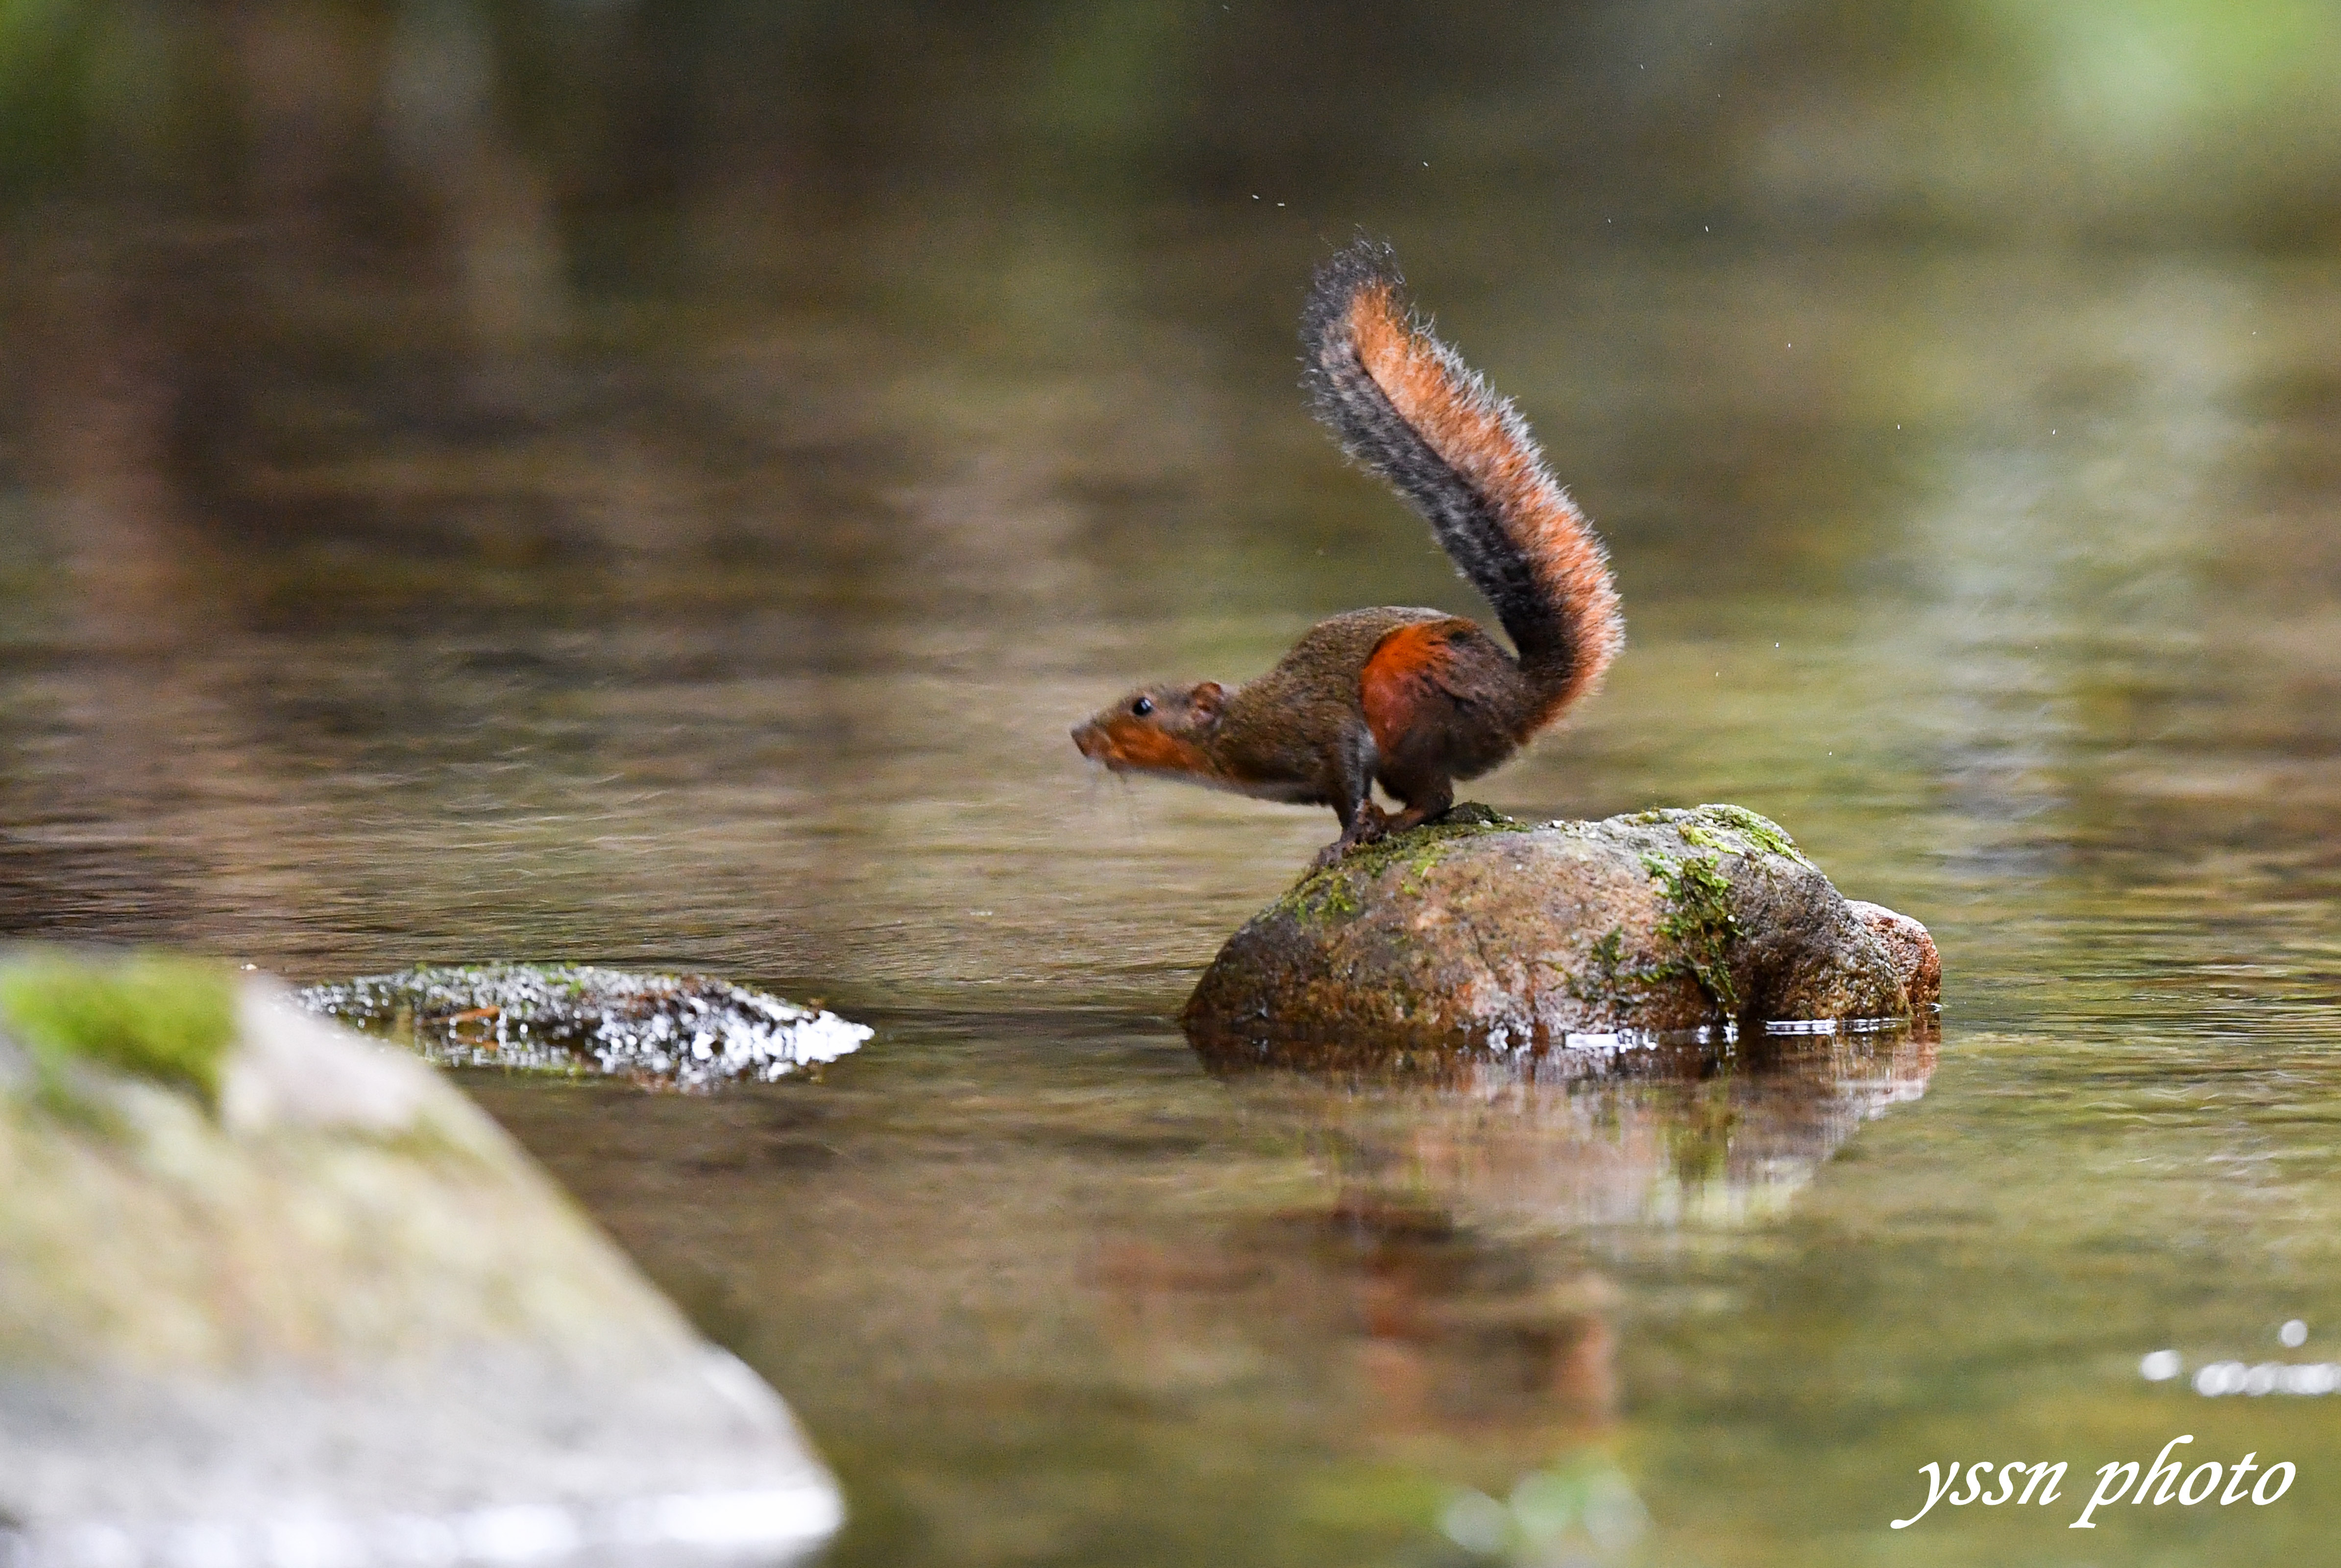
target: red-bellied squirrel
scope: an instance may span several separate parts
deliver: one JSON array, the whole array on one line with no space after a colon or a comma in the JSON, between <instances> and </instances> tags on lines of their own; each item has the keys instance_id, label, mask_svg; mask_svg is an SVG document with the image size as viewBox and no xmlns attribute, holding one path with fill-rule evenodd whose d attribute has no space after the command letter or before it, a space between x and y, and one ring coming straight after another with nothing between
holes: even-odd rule
<instances>
[{"instance_id":1,"label":"red-bellied squirrel","mask_svg":"<svg viewBox=\"0 0 2341 1568\"><path fill-rule=\"evenodd\" d=\"M1152 773L1279 801L1331 806L1342 833L1318 858L1327 864L1354 846L1438 816L1452 804L1452 784L1494 769L1592 689L1623 642L1618 598L1602 545L1551 472L1519 414L1413 315L1390 248L1361 238L1318 271L1301 322L1306 381L1316 412L1352 458L1383 477L1429 521L1442 548L1494 608L1516 651L1509 653L1476 623L1428 608L1381 607L1350 611L1319 623L1267 674L1230 692L1217 682L1143 686L1072 731L1081 754L1115 772ZM1377 781L1405 810L1387 814L1370 797Z\"/></svg>"}]
</instances>

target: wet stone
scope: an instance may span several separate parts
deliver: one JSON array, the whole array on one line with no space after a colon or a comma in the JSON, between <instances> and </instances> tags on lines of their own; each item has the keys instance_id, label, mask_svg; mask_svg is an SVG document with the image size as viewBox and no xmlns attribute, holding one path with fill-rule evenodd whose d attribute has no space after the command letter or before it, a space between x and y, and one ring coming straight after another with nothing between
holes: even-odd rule
<instances>
[{"instance_id":1,"label":"wet stone","mask_svg":"<svg viewBox=\"0 0 2341 1568\"><path fill-rule=\"evenodd\" d=\"M1936 1008L1940 1002L1941 967L1938 953L1928 929L1915 919L1873 903L1853 900L1848 906L1885 944L1902 977L1913 1009L1921 1012Z\"/></svg>"},{"instance_id":2,"label":"wet stone","mask_svg":"<svg viewBox=\"0 0 2341 1568\"><path fill-rule=\"evenodd\" d=\"M1432 824L1364 847L1304 879L1228 941L1190 996L1181 1021L1198 1051L1216 1064L1275 1064L1340 1068L1437 1066L1474 1055L1535 1061L1541 1075L1607 1069L1637 1047L1657 1047L1639 1063L1697 1064L1745 1031L1853 1031L1925 1024L1939 990L1939 963L1923 925L1890 911L1846 900L1776 824L1736 805L1658 810L1592 822L1522 823L1467 804Z\"/></svg>"},{"instance_id":3,"label":"wet stone","mask_svg":"<svg viewBox=\"0 0 2341 1568\"><path fill-rule=\"evenodd\" d=\"M294 994L300 1005L374 1035L403 1044L441 1064L614 1075L647 1085L700 1092L737 1078L768 1082L853 1052L873 1034L870 1027L753 989L701 976L646 974L584 965L498 964L416 967L396 973L311 986Z\"/></svg>"}]
</instances>

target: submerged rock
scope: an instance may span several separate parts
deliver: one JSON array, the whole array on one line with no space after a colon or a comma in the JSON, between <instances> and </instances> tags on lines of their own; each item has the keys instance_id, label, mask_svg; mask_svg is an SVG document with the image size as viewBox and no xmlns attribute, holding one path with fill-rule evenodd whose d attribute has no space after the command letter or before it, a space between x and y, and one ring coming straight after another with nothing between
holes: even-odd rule
<instances>
[{"instance_id":1,"label":"submerged rock","mask_svg":"<svg viewBox=\"0 0 2341 1568\"><path fill-rule=\"evenodd\" d=\"M1229 940L1201 979L1182 1015L1190 1037L1208 1060L1337 1066L1423 1065L1465 1054L1599 1060L1630 1044L1719 1043L1743 1025L1880 1026L1908 1021L1932 1003L1940 980L1932 943L1916 921L1846 900L1774 823L1728 804L1531 826L1475 805L1361 849L1308 876Z\"/></svg>"},{"instance_id":2,"label":"submerged rock","mask_svg":"<svg viewBox=\"0 0 2341 1568\"><path fill-rule=\"evenodd\" d=\"M500 964L422 967L338 984L313 985L294 994L299 1005L409 1046L443 1064L606 1074L652 1085L700 1091L737 1077L766 1082L851 1054L874 1031L817 1008L802 1006L753 989L699 976L647 975L593 966Z\"/></svg>"},{"instance_id":3,"label":"submerged rock","mask_svg":"<svg viewBox=\"0 0 2341 1568\"><path fill-rule=\"evenodd\" d=\"M376 1564L531 1561L702 1562L709 1552L768 1563L818 1543L841 1518L839 1493L777 1397L742 1363L704 1343L488 1118L421 1062L296 1011L275 985L177 962L0 953L0 1561L17 1568L251 1563Z\"/></svg>"}]
</instances>

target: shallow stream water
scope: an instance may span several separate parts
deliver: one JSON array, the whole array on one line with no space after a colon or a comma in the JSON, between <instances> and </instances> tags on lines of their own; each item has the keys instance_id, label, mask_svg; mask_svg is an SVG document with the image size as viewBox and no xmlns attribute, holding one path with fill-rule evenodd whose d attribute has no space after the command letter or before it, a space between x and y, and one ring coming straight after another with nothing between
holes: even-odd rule
<instances>
[{"instance_id":1,"label":"shallow stream water","mask_svg":"<svg viewBox=\"0 0 2341 1568\"><path fill-rule=\"evenodd\" d=\"M129 236L96 218L16 253L13 295L38 327L0 460L0 922L6 931L170 942L314 981L432 960L538 959L697 969L825 1002L879 1033L818 1076L692 1098L473 1074L464 1081L696 1318L788 1394L850 1493L834 1564L2316 1563L2341 1525L2341 1397L2197 1393L2205 1363L2341 1361L2341 268L2229 257L1709 247L1400 235L1440 325L1523 408L1613 546L1631 645L1573 726L1470 794L1545 817L1730 800L1775 817L1844 888L1927 921L1946 964L1941 1039L1747 1055L1701 1080L1435 1088L1204 1073L1170 1021L1217 942L1300 872L1330 816L1085 774L1066 726L1140 678L1256 673L1317 615L1374 602L1478 608L1409 514L1338 460L1300 408L1288 324L1323 239L1301 225L1133 215L1126 236L928 211L916 225L862 215L824 245L674 280L623 248L533 327L283 235ZM2183 1458L2297 1465L2273 1504L2114 1506L2071 1531L2098 1468L2186 1435ZM2051 1506L1924 1504L1927 1462L2067 1462Z\"/></svg>"}]
</instances>

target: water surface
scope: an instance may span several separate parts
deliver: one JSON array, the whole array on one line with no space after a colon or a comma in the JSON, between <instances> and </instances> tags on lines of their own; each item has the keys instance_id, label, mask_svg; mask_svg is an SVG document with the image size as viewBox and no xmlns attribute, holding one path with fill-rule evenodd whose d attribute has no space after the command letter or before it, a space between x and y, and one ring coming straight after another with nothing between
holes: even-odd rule
<instances>
[{"instance_id":1,"label":"water surface","mask_svg":"<svg viewBox=\"0 0 2341 1568\"><path fill-rule=\"evenodd\" d=\"M1300 412L1288 319L1325 239L1299 221L1133 211L1123 230L943 208L835 216L820 246L737 245L729 272L625 252L526 308L287 233L132 231L85 214L15 253L10 294L34 324L0 457L0 910L7 930L171 942L314 980L437 959L525 958L699 968L825 1001L881 1030L815 1080L687 1098L473 1075L465 1081L699 1320L790 1395L849 1489L836 1563L1461 1563L1497 1520L1525 1560L1705 1563L2309 1563L2341 1523L2341 1406L2316 1397L2202 1398L2138 1359L2340 1360L2341 993L2341 270L2312 260L1614 242L1523 232L1400 235L1440 325L1521 404L1613 546L1631 646L1573 727L1471 793L1539 817L1732 800L1778 819L1845 888L1928 921L1946 957L1942 1038L1745 1054L1702 1081L1450 1088L1206 1074L1170 1022L1215 944L1332 836L1330 815L1086 775L1065 726L1141 677L1253 674L1317 615L1367 603L1478 607L1408 514L1340 464ZM2274 1506L2107 1509L2095 1533L2067 1530L2097 1468L2187 1433L2193 1459L2293 1461L2298 1481ZM2057 1504L1917 1511L1928 1460L2068 1461Z\"/></svg>"}]
</instances>

